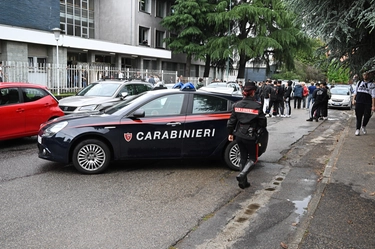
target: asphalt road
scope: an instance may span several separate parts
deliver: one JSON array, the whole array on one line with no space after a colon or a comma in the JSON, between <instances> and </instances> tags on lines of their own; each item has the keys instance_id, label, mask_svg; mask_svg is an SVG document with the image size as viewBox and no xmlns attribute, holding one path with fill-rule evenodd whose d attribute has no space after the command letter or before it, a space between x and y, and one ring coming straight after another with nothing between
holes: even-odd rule
<instances>
[{"instance_id":1,"label":"asphalt road","mask_svg":"<svg viewBox=\"0 0 375 249\"><path fill-rule=\"evenodd\" d=\"M256 214L260 215L260 210L274 210L276 203L272 196L279 192L277 188L281 181L300 181L301 175L290 174L292 163L287 167L280 162L291 148L296 148L301 141L322 123L306 122L307 110L295 110L292 118L269 118L270 141L267 150L249 176L252 187L246 190L238 189L235 177L237 173L230 170L222 163L201 161L164 161L126 162L113 164L106 173L98 175L81 175L72 166L45 161L37 158L36 137L0 142L0 229L0 243L2 248L172 248L224 248L235 245ZM285 202L279 203L296 221L303 218L303 205L308 204L309 192L314 191L313 179L302 177L306 191L294 200L284 196ZM255 227L252 236L259 236L266 232L264 226L277 228L282 217L275 214L278 219L271 221L252 220L259 225ZM350 111L335 111L330 111L331 124L343 122ZM259 245L270 243L270 249L281 241L284 228L280 228L274 241L268 237L258 240ZM304 157L301 149L295 156ZM302 202L302 211L298 209L298 201ZM292 236L293 232L288 228L287 236ZM340 129L333 129L332 133L336 134ZM232 224L235 216L239 222Z\"/></svg>"}]
</instances>

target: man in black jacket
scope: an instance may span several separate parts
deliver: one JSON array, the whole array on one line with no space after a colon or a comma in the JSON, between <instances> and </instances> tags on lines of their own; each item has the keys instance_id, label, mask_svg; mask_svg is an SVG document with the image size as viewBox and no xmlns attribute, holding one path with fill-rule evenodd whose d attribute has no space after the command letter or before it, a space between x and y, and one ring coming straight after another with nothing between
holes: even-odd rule
<instances>
[{"instance_id":1,"label":"man in black jacket","mask_svg":"<svg viewBox=\"0 0 375 249\"><path fill-rule=\"evenodd\" d=\"M241 172L237 177L240 188L246 188L250 186L250 184L247 179L247 175L249 172L251 166L255 164L258 156L257 154L257 143L258 137L262 135L262 133L266 134L267 120L262 110L262 103L255 101L255 96L256 86L254 82L246 82L243 91L244 98L234 104L232 112L227 124L228 132L229 133L228 140L231 141L236 137L236 141L239 147L241 157L240 162L240 168ZM246 161L250 158L249 162Z\"/></svg>"},{"instance_id":2,"label":"man in black jacket","mask_svg":"<svg viewBox=\"0 0 375 249\"><path fill-rule=\"evenodd\" d=\"M285 88L284 97L285 107L285 111L286 117L291 117L291 108L290 103L292 91L293 91L292 86L293 83L290 79L287 83L287 87Z\"/></svg>"},{"instance_id":3,"label":"man in black jacket","mask_svg":"<svg viewBox=\"0 0 375 249\"><path fill-rule=\"evenodd\" d=\"M323 83L319 84L317 83L316 87L317 87L315 91L313 93L314 104L313 105L310 114L310 118L305 121L313 121L315 118L315 120L317 123L320 115L321 108L322 109L324 106L324 102L327 97L327 91L325 87L324 88Z\"/></svg>"}]
</instances>

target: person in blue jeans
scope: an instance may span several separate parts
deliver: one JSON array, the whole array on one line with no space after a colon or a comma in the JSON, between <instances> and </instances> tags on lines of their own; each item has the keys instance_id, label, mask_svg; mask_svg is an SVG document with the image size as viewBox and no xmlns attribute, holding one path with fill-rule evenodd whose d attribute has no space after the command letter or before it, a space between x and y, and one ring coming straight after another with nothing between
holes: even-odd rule
<instances>
[{"instance_id":1,"label":"person in blue jeans","mask_svg":"<svg viewBox=\"0 0 375 249\"><path fill-rule=\"evenodd\" d=\"M315 92L316 87L314 83L310 83L312 84L308 87L309 93L307 100L307 107L305 108L309 109L310 108L310 104L311 102L311 106L314 102L313 95L314 90Z\"/></svg>"}]
</instances>

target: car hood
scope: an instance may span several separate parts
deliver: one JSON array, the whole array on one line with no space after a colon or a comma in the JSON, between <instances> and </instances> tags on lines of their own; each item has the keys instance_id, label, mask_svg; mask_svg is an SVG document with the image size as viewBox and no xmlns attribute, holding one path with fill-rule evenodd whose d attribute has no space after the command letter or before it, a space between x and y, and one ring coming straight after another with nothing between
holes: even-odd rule
<instances>
[{"instance_id":1,"label":"car hood","mask_svg":"<svg viewBox=\"0 0 375 249\"><path fill-rule=\"evenodd\" d=\"M83 124L87 121L84 121L88 119L92 120L96 120L95 121L91 121L89 122L94 122L98 120L105 119L108 117L108 114L104 114L98 111L92 111L94 112L87 113L83 113L71 114L59 117L49 121L41 125L41 127L43 127L47 125L55 123L60 122L66 121L75 123L78 122L79 124Z\"/></svg>"},{"instance_id":2,"label":"car hood","mask_svg":"<svg viewBox=\"0 0 375 249\"><path fill-rule=\"evenodd\" d=\"M72 97L67 97L60 100L59 103L60 106L83 106L95 104L100 104L110 102L118 101L120 99L118 98L108 97L88 96L70 96Z\"/></svg>"},{"instance_id":3,"label":"car hood","mask_svg":"<svg viewBox=\"0 0 375 249\"><path fill-rule=\"evenodd\" d=\"M342 100L349 99L350 97L350 95L340 95L332 94L331 99L331 100L335 99L333 100Z\"/></svg>"}]
</instances>

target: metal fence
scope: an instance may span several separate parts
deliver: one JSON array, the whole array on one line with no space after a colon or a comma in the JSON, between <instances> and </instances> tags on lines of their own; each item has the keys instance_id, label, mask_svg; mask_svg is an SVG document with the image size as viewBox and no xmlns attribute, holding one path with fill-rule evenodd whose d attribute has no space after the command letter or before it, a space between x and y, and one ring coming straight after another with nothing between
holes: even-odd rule
<instances>
[{"instance_id":1,"label":"metal fence","mask_svg":"<svg viewBox=\"0 0 375 249\"><path fill-rule=\"evenodd\" d=\"M177 71L173 71L140 69L134 69L128 68L120 70L114 67L103 65L90 65L86 64L78 65L72 65L42 64L43 63L36 64L24 62L3 61L1 66L2 70L2 80L5 82L21 82L34 83L47 86L54 94L76 92L87 85L101 79L120 79L129 80L136 79L147 80L151 75L156 76L165 83L175 83L178 76Z\"/></svg>"},{"instance_id":2,"label":"metal fence","mask_svg":"<svg viewBox=\"0 0 375 249\"><path fill-rule=\"evenodd\" d=\"M1 66L2 68L2 80L5 82L21 82L34 83L47 86L52 93L59 95L63 93L72 93L77 92L88 84L103 79L122 79L129 80L136 79L147 80L151 75L155 77L156 76L164 83L176 83L179 75L177 71L138 69L131 68L121 69L107 65L99 64L99 65L84 63L77 65L49 64L25 62L3 61ZM192 82L195 86L198 82L200 77L183 77L183 82ZM203 84L207 85L216 79L209 77L203 79Z\"/></svg>"}]
</instances>

